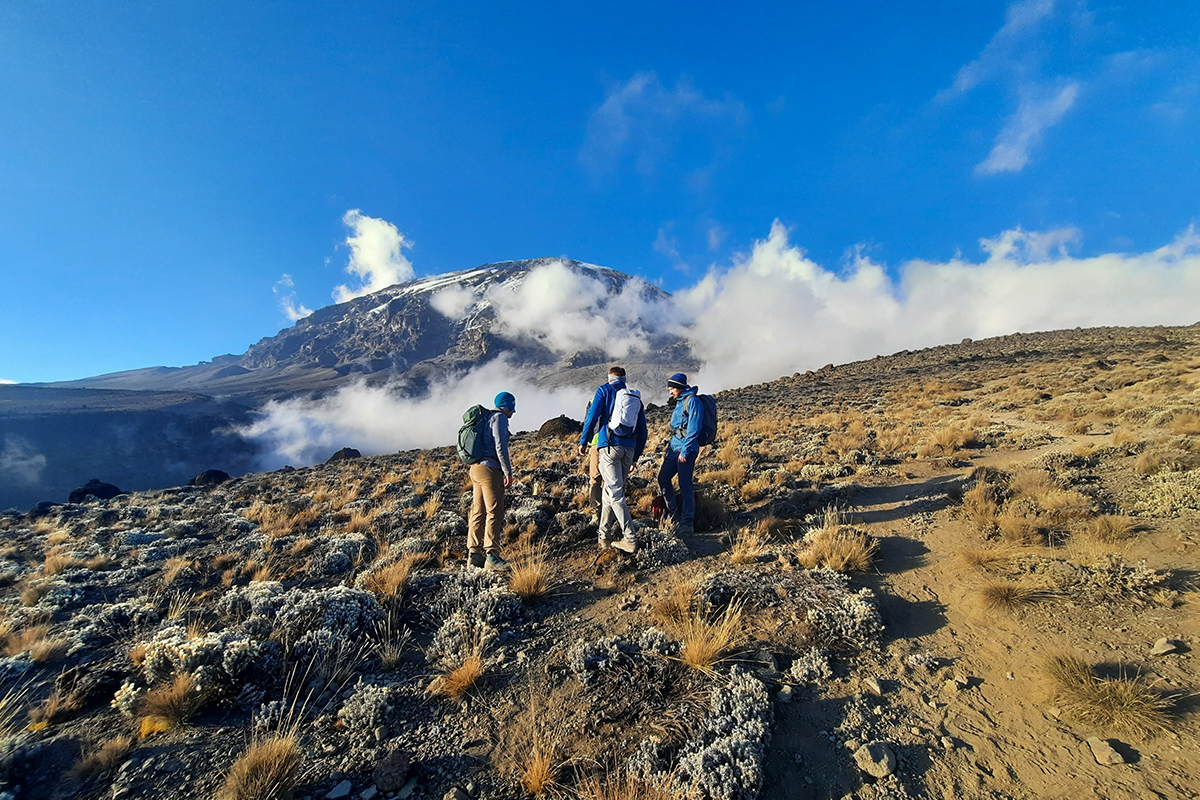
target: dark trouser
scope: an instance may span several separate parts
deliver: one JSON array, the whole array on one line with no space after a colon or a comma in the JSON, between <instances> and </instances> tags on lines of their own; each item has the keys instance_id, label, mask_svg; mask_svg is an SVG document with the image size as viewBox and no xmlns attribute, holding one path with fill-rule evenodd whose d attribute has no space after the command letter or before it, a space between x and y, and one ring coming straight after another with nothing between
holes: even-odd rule
<instances>
[{"instance_id":1,"label":"dark trouser","mask_svg":"<svg viewBox=\"0 0 1200 800\"><path fill-rule=\"evenodd\" d=\"M667 505L667 512L683 524L694 524L695 506L693 483L693 472L695 461L695 455L684 461L679 461L679 453L668 447L659 471L657 480ZM681 506L676 512L676 494L672 482L676 474L678 477Z\"/></svg>"}]
</instances>

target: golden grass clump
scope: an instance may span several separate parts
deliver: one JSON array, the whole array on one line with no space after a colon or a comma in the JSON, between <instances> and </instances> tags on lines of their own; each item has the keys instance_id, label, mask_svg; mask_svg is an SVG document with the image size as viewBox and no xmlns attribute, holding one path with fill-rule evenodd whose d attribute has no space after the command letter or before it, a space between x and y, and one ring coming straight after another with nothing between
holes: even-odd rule
<instances>
[{"instance_id":1,"label":"golden grass clump","mask_svg":"<svg viewBox=\"0 0 1200 800\"><path fill-rule=\"evenodd\" d=\"M206 700L204 693L199 689L190 675L182 674L175 677L171 684L150 690L143 699L140 711L143 717L141 729L143 734L164 732L184 724L196 713Z\"/></svg>"},{"instance_id":2,"label":"golden grass clump","mask_svg":"<svg viewBox=\"0 0 1200 800\"><path fill-rule=\"evenodd\" d=\"M71 693L65 693L56 689L41 703L31 709L28 714L31 730L41 730L50 725L64 720L80 708L80 702L78 697Z\"/></svg>"},{"instance_id":3,"label":"golden grass clump","mask_svg":"<svg viewBox=\"0 0 1200 800\"><path fill-rule=\"evenodd\" d=\"M85 566L85 561L73 557L59 554L50 554L46 558L43 565L43 574L48 575L56 575L67 570L81 568Z\"/></svg>"},{"instance_id":4,"label":"golden grass clump","mask_svg":"<svg viewBox=\"0 0 1200 800\"><path fill-rule=\"evenodd\" d=\"M441 675L434 678L426 689L428 693L446 696L455 701L460 701L485 673L484 657L481 646L477 646L464 657L461 663Z\"/></svg>"},{"instance_id":5,"label":"golden grass clump","mask_svg":"<svg viewBox=\"0 0 1200 800\"><path fill-rule=\"evenodd\" d=\"M734 563L742 564L755 562L765 551L766 536L757 527L753 528L748 526L740 529L733 534L730 552L730 560Z\"/></svg>"},{"instance_id":6,"label":"golden grass clump","mask_svg":"<svg viewBox=\"0 0 1200 800\"><path fill-rule=\"evenodd\" d=\"M1116 515L1100 515L1087 521L1083 529L1084 535L1095 541L1110 544L1118 544L1129 540L1137 530L1138 522L1128 517Z\"/></svg>"},{"instance_id":7,"label":"golden grass clump","mask_svg":"<svg viewBox=\"0 0 1200 800\"><path fill-rule=\"evenodd\" d=\"M17 734L23 726L22 720L26 714L26 703L29 692L29 683L22 685L10 684L0 692L0 742Z\"/></svg>"},{"instance_id":8,"label":"golden grass clump","mask_svg":"<svg viewBox=\"0 0 1200 800\"><path fill-rule=\"evenodd\" d=\"M544 542L536 544L528 537L518 548L510 562L509 588L527 602L539 599L547 594L552 587L550 576L550 566L548 560L548 545Z\"/></svg>"},{"instance_id":9,"label":"golden grass clump","mask_svg":"<svg viewBox=\"0 0 1200 800\"><path fill-rule=\"evenodd\" d=\"M194 568L195 564L192 559L181 557L169 557L165 562L162 575L163 585L168 586L178 578Z\"/></svg>"},{"instance_id":10,"label":"golden grass clump","mask_svg":"<svg viewBox=\"0 0 1200 800\"><path fill-rule=\"evenodd\" d=\"M981 480L963 494L962 507L964 515L976 528L985 533L989 533L996 528L1000 509L999 494L997 488L988 483Z\"/></svg>"},{"instance_id":11,"label":"golden grass clump","mask_svg":"<svg viewBox=\"0 0 1200 800\"><path fill-rule=\"evenodd\" d=\"M732 656L745 639L743 620L743 606L739 603L731 603L717 619L711 621L699 610L685 618L678 626L681 643L680 660L689 667L703 672L710 672L714 666Z\"/></svg>"},{"instance_id":12,"label":"golden grass clump","mask_svg":"<svg viewBox=\"0 0 1200 800\"><path fill-rule=\"evenodd\" d=\"M411 554L406 554L396 561L373 570L363 579L363 588L375 595L379 602L386 607L399 603L408 584L416 558Z\"/></svg>"},{"instance_id":13,"label":"golden grass clump","mask_svg":"<svg viewBox=\"0 0 1200 800\"><path fill-rule=\"evenodd\" d=\"M667 595L652 606L652 614L654 619L668 626L677 625L691 613L695 597L695 585L689 581L684 583L674 584Z\"/></svg>"},{"instance_id":14,"label":"golden grass clump","mask_svg":"<svg viewBox=\"0 0 1200 800\"><path fill-rule=\"evenodd\" d=\"M1008 580L992 580L984 583L979 587L978 596L980 604L985 611L992 612L1015 613L1041 599L1045 595L1034 588Z\"/></svg>"},{"instance_id":15,"label":"golden grass clump","mask_svg":"<svg viewBox=\"0 0 1200 800\"><path fill-rule=\"evenodd\" d=\"M216 800L278 800L291 797L300 777L302 762L302 752L294 735L274 735L264 739L253 741L231 767L222 786L217 793Z\"/></svg>"},{"instance_id":16,"label":"golden grass clump","mask_svg":"<svg viewBox=\"0 0 1200 800\"><path fill-rule=\"evenodd\" d=\"M1200 435L1200 412L1187 412L1173 417L1169 424L1169 430L1173 435L1184 436L1193 436Z\"/></svg>"},{"instance_id":17,"label":"golden grass clump","mask_svg":"<svg viewBox=\"0 0 1200 800\"><path fill-rule=\"evenodd\" d=\"M80 757L74 764L71 770L71 774L78 779L101 773L109 772L117 768L124 762L134 746L134 740L132 736L121 734L107 741L87 754Z\"/></svg>"},{"instance_id":18,"label":"golden grass clump","mask_svg":"<svg viewBox=\"0 0 1200 800\"><path fill-rule=\"evenodd\" d=\"M347 524L346 528L346 532L351 533L358 533L370 531L375 520L383 511L383 507L377 506L369 510L357 509L353 511Z\"/></svg>"},{"instance_id":19,"label":"golden grass clump","mask_svg":"<svg viewBox=\"0 0 1200 800\"><path fill-rule=\"evenodd\" d=\"M919 458L949 457L959 450L975 442L974 432L968 428L957 425L950 425L940 428L930 437L918 447L917 454Z\"/></svg>"},{"instance_id":20,"label":"golden grass clump","mask_svg":"<svg viewBox=\"0 0 1200 800\"><path fill-rule=\"evenodd\" d=\"M575 797L579 800L688 800L695 795L683 788L662 785L646 782L622 771L614 774L611 773L603 776L588 775L581 778L575 786Z\"/></svg>"},{"instance_id":21,"label":"golden grass clump","mask_svg":"<svg viewBox=\"0 0 1200 800\"><path fill-rule=\"evenodd\" d=\"M1157 689L1154 683L1140 676L1107 678L1097 676L1085 661L1072 654L1055 654L1046 659L1044 668L1053 685L1052 702L1056 703L1065 714L1079 722L1103 730L1146 737L1168 731L1170 727L1169 712L1173 706L1173 697Z\"/></svg>"},{"instance_id":22,"label":"golden grass clump","mask_svg":"<svg viewBox=\"0 0 1200 800\"><path fill-rule=\"evenodd\" d=\"M814 534L806 538L798 555L799 563L808 568L827 567L840 572L861 571L868 569L878 551L878 543L870 536L848 525L831 526L826 524Z\"/></svg>"}]
</instances>

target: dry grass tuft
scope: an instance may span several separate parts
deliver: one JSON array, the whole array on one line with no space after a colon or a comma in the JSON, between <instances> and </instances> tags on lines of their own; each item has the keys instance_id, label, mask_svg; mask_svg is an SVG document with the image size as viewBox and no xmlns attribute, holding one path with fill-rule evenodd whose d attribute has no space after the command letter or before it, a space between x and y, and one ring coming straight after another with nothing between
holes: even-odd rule
<instances>
[{"instance_id":1,"label":"dry grass tuft","mask_svg":"<svg viewBox=\"0 0 1200 800\"><path fill-rule=\"evenodd\" d=\"M26 714L26 703L29 692L29 683L22 685L13 684L6 687L0 694L0 741L4 741L17 734L23 726L22 720Z\"/></svg>"},{"instance_id":2,"label":"dry grass tuft","mask_svg":"<svg viewBox=\"0 0 1200 800\"><path fill-rule=\"evenodd\" d=\"M41 703L30 710L28 715L31 730L41 730L51 724L65 720L74 712L80 708L80 699L72 693L56 690Z\"/></svg>"},{"instance_id":3,"label":"dry grass tuft","mask_svg":"<svg viewBox=\"0 0 1200 800\"><path fill-rule=\"evenodd\" d=\"M673 585L667 596L655 603L652 609L652 615L654 619L668 626L674 626L680 623L691 613L695 597L695 586L691 581Z\"/></svg>"},{"instance_id":4,"label":"dry grass tuft","mask_svg":"<svg viewBox=\"0 0 1200 800\"><path fill-rule=\"evenodd\" d=\"M120 766L125 760L133 748L134 740L132 736L126 735L119 735L76 761L71 770L71 774L78 779L101 773L109 772Z\"/></svg>"},{"instance_id":5,"label":"dry grass tuft","mask_svg":"<svg viewBox=\"0 0 1200 800\"><path fill-rule=\"evenodd\" d=\"M735 532L732 536L732 542L730 550L730 559L733 563L742 564L756 562L765 551L765 545L766 537L760 532L759 528L744 527Z\"/></svg>"},{"instance_id":6,"label":"dry grass tuft","mask_svg":"<svg viewBox=\"0 0 1200 800\"><path fill-rule=\"evenodd\" d=\"M541 797L560 787L557 780L560 767L556 759L555 748L541 741L536 741L520 761L520 784L523 789L535 797Z\"/></svg>"},{"instance_id":7,"label":"dry grass tuft","mask_svg":"<svg viewBox=\"0 0 1200 800\"><path fill-rule=\"evenodd\" d=\"M539 599L547 594L552 588L549 576L548 547L545 542L535 544L528 538L517 550L511 562L509 588L524 600L528 602Z\"/></svg>"},{"instance_id":8,"label":"dry grass tuft","mask_svg":"<svg viewBox=\"0 0 1200 800\"><path fill-rule=\"evenodd\" d=\"M990 572L1003 569L1014 554L1011 550L1004 548L964 548L958 552L959 561L965 566L976 571Z\"/></svg>"},{"instance_id":9,"label":"dry grass tuft","mask_svg":"<svg viewBox=\"0 0 1200 800\"><path fill-rule=\"evenodd\" d=\"M1089 538L1098 542L1110 544L1122 543L1130 539L1138 529L1138 523L1134 520L1127 517L1115 515L1102 515L1089 520L1083 529L1083 533Z\"/></svg>"},{"instance_id":10,"label":"dry grass tuft","mask_svg":"<svg viewBox=\"0 0 1200 800\"><path fill-rule=\"evenodd\" d=\"M171 557L165 560L162 576L163 586L168 586L175 581L179 577L195 567L195 562L191 559L180 557Z\"/></svg>"},{"instance_id":11,"label":"dry grass tuft","mask_svg":"<svg viewBox=\"0 0 1200 800\"><path fill-rule=\"evenodd\" d=\"M1169 430L1173 435L1184 436L1193 436L1200 435L1200 413L1194 412L1189 412L1177 415L1169 422Z\"/></svg>"},{"instance_id":12,"label":"dry grass tuft","mask_svg":"<svg viewBox=\"0 0 1200 800\"><path fill-rule=\"evenodd\" d=\"M1046 660L1044 668L1054 687L1053 700L1065 714L1082 723L1104 730L1146 737L1169 731L1170 725L1169 711L1173 708L1173 697L1157 689L1153 683L1139 676L1129 677L1103 678L1096 675L1085 661L1072 654L1055 654Z\"/></svg>"},{"instance_id":13,"label":"dry grass tuft","mask_svg":"<svg viewBox=\"0 0 1200 800\"><path fill-rule=\"evenodd\" d=\"M823 527L814 535L806 539L798 556L800 563L808 568L827 567L840 572L861 571L868 569L878 551L878 543L866 534L850 526L841 525L836 527Z\"/></svg>"},{"instance_id":14,"label":"dry grass tuft","mask_svg":"<svg viewBox=\"0 0 1200 800\"><path fill-rule=\"evenodd\" d=\"M1000 499L998 489L989 483L980 481L963 494L962 505L964 515L976 528L985 533L990 533L996 528L1000 507Z\"/></svg>"},{"instance_id":15,"label":"dry grass tuft","mask_svg":"<svg viewBox=\"0 0 1200 800\"><path fill-rule=\"evenodd\" d=\"M43 574L48 575L55 575L71 569L76 569L84 567L85 563L83 560L68 556L59 554L51 554L46 557L43 566Z\"/></svg>"},{"instance_id":16,"label":"dry grass tuft","mask_svg":"<svg viewBox=\"0 0 1200 800\"><path fill-rule=\"evenodd\" d=\"M142 729L145 737L148 723L150 728L154 728L153 732L163 732L184 724L196 713L206 700L204 693L199 690L191 676L185 674L176 676L171 684L147 692L142 702L140 712L144 718Z\"/></svg>"},{"instance_id":17,"label":"dry grass tuft","mask_svg":"<svg viewBox=\"0 0 1200 800\"><path fill-rule=\"evenodd\" d=\"M412 570L418 558L410 554L406 554L396 561L374 570L364 580L363 587L374 594L382 605L389 608L399 604L410 579Z\"/></svg>"},{"instance_id":18,"label":"dry grass tuft","mask_svg":"<svg viewBox=\"0 0 1200 800\"><path fill-rule=\"evenodd\" d=\"M302 752L294 735L275 735L260 741L254 741L232 765L224 783L216 795L217 800L278 800L291 797L300 777L302 762Z\"/></svg>"},{"instance_id":19,"label":"dry grass tuft","mask_svg":"<svg viewBox=\"0 0 1200 800\"><path fill-rule=\"evenodd\" d=\"M992 580L981 585L978 591L979 602L986 611L991 612L1015 613L1026 607L1035 603L1044 598L1044 593L1031 587L1005 580Z\"/></svg>"},{"instance_id":20,"label":"dry grass tuft","mask_svg":"<svg viewBox=\"0 0 1200 800\"><path fill-rule=\"evenodd\" d=\"M485 673L485 667L482 648L477 646L463 659L462 663L434 679L427 688L428 693L446 696L455 701L460 701Z\"/></svg>"},{"instance_id":21,"label":"dry grass tuft","mask_svg":"<svg viewBox=\"0 0 1200 800\"><path fill-rule=\"evenodd\" d=\"M575 796L577 800L690 800L694 795L685 789L645 782L622 771L601 777L592 775L585 776L579 780L575 788Z\"/></svg>"},{"instance_id":22,"label":"dry grass tuft","mask_svg":"<svg viewBox=\"0 0 1200 800\"><path fill-rule=\"evenodd\" d=\"M680 626L680 637L681 641L680 660L689 667L705 672L711 672L714 666L732 656L745 639L743 623L743 606L739 603L732 603L715 621L710 621L699 611L684 618Z\"/></svg>"}]
</instances>

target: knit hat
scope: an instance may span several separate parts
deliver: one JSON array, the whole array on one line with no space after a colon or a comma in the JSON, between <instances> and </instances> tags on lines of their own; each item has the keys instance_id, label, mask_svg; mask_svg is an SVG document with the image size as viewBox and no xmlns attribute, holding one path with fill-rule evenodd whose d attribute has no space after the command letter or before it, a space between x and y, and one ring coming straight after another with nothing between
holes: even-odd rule
<instances>
[{"instance_id":1,"label":"knit hat","mask_svg":"<svg viewBox=\"0 0 1200 800\"><path fill-rule=\"evenodd\" d=\"M514 395L504 390L495 396L494 405L499 409L506 409L511 411L515 411L515 399Z\"/></svg>"},{"instance_id":2,"label":"knit hat","mask_svg":"<svg viewBox=\"0 0 1200 800\"><path fill-rule=\"evenodd\" d=\"M674 387L682 390L687 388L688 384L688 377L683 373L675 373L669 377L667 383L668 387Z\"/></svg>"}]
</instances>

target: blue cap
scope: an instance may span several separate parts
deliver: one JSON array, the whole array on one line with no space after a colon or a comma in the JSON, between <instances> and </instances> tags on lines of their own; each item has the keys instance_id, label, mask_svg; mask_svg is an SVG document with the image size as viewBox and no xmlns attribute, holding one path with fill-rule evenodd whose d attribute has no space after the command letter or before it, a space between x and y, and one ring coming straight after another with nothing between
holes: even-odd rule
<instances>
[{"instance_id":1,"label":"blue cap","mask_svg":"<svg viewBox=\"0 0 1200 800\"><path fill-rule=\"evenodd\" d=\"M688 377L683 373L675 373L669 377L667 383L669 387L674 387L682 390L687 388L688 384Z\"/></svg>"},{"instance_id":2,"label":"blue cap","mask_svg":"<svg viewBox=\"0 0 1200 800\"><path fill-rule=\"evenodd\" d=\"M515 399L514 395L504 390L495 396L494 405L499 409L506 409L511 411L515 411Z\"/></svg>"}]
</instances>

